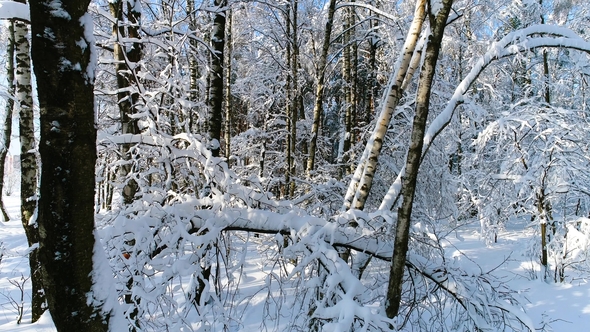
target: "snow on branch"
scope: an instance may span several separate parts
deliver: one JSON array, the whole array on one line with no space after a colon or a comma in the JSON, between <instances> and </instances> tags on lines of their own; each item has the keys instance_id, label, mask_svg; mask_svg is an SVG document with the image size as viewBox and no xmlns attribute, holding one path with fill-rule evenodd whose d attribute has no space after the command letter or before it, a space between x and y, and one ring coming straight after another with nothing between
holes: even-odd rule
<instances>
[{"instance_id":1,"label":"snow on branch","mask_svg":"<svg viewBox=\"0 0 590 332\"><path fill-rule=\"evenodd\" d=\"M466 93L482 72L494 61L538 48L546 47L557 48L568 48L590 53L590 44L571 30L563 27L547 25L535 25L510 33L499 41L492 43L488 50L476 63L468 74L456 88L454 93L444 110L433 119L425 134L422 158L424 158L434 140L450 122L456 109L464 100ZM405 169L402 169L394 182L390 187L381 204L379 209L392 210L401 192L401 179L405 173Z\"/></svg>"}]
</instances>

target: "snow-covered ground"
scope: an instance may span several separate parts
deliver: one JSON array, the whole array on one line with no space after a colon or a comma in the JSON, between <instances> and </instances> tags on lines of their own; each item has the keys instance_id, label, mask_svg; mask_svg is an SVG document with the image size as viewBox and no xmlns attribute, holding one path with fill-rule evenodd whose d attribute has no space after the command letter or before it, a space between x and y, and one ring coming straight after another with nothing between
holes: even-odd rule
<instances>
[{"instance_id":1,"label":"snow-covered ground","mask_svg":"<svg viewBox=\"0 0 590 332\"><path fill-rule=\"evenodd\" d=\"M526 308L531 319L537 330L554 331L590 331L590 275L575 277L567 284L547 283L538 278L538 266L534 269L523 253L532 235L531 231L524 229L524 225L510 225L508 230L501 233L497 243L488 247L481 241L476 226L470 226L457 232L445 245L448 251L464 268L491 271L494 275L502 277L513 289L519 290L521 295L526 301ZM13 221L0 224L0 242L2 246L2 258L0 264L0 331L16 331L20 332L39 331L56 331L47 312L39 323L30 324L30 283L27 279L28 273L28 264L26 256L27 246L24 233L18 219L18 195L3 197ZM243 276L253 288L264 283L264 275L256 272L260 270L255 266L256 258L245 262L253 262L251 268L252 273ZM262 315L249 315L242 317L243 331L251 327L259 327ZM258 311L256 306L265 306L264 300L256 301L252 298L250 312ZM24 314L21 324L16 324L18 306L23 306ZM257 255L256 251L252 251L251 255ZM23 294L19 287L25 288Z\"/></svg>"}]
</instances>

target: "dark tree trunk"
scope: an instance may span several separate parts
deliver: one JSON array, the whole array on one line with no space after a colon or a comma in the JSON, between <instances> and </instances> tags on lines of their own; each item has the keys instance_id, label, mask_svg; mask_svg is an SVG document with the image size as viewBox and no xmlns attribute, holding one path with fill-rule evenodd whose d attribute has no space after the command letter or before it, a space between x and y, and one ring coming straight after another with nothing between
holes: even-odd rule
<instances>
[{"instance_id":1,"label":"dark tree trunk","mask_svg":"<svg viewBox=\"0 0 590 332\"><path fill-rule=\"evenodd\" d=\"M216 12L214 16L213 29L211 36L211 44L212 52L211 56L210 85L209 105L210 109L209 128L209 134L211 141L211 152L214 157L219 157L221 148L220 143L221 135L223 110L222 105L224 96L223 91L224 82L223 77L224 52L225 36L225 25L226 21L225 14L227 4L226 0L214 0L214 4L216 8Z\"/></svg>"},{"instance_id":2,"label":"dark tree trunk","mask_svg":"<svg viewBox=\"0 0 590 332\"><path fill-rule=\"evenodd\" d=\"M398 212L398 219L396 227L393 256L390 271L387 296L386 313L388 317L392 318L398 315L401 300L403 276L409 241L409 231L411 223L411 215L416 186L419 167L422 154L424 135L429 109L430 94L444 30L453 0L443 0L441 9L435 14L429 13L431 32L428 40L424 62L420 75L419 84L416 99L416 105L410 144L406 161L406 172L403 181L402 194L403 200Z\"/></svg>"},{"instance_id":3,"label":"dark tree trunk","mask_svg":"<svg viewBox=\"0 0 590 332\"><path fill-rule=\"evenodd\" d=\"M137 42L129 42L124 39L130 39L139 40L139 24L141 13L136 11L126 0L116 0L109 3L111 13L116 20L113 26L112 34L115 39L114 52L114 57L116 62L117 84L118 91L117 96L120 115L121 129L122 134L139 134L138 120L132 116L135 112L135 106L139 97L137 90L130 88L136 83L136 64L141 60L141 44ZM130 153L131 148L131 144L123 144L121 147L121 154L126 162L120 169L119 173L121 177L125 182L122 192L124 204L130 204L135 200L135 196L138 190L138 184L136 180L132 178L126 179L132 171L132 157Z\"/></svg>"},{"instance_id":4,"label":"dark tree trunk","mask_svg":"<svg viewBox=\"0 0 590 332\"><path fill-rule=\"evenodd\" d=\"M232 107L231 84L232 65L231 67L233 47L232 46L232 22L231 11L227 9L227 16L226 20L227 30L226 42L227 46L226 66L225 89L225 126L224 130L225 150L225 156L227 159L228 166L231 166L230 156L231 158L231 140L232 118Z\"/></svg>"},{"instance_id":5,"label":"dark tree trunk","mask_svg":"<svg viewBox=\"0 0 590 332\"><path fill-rule=\"evenodd\" d=\"M334 20L334 16L336 8L336 0L330 0L328 10L328 17L326 22L321 54L320 57L319 62L316 67L316 74L317 80L316 84L315 99L313 113L313 119L311 133L311 137L309 143L309 154L306 169L308 173L314 170L316 157L317 145L317 140L319 132L321 114L323 113L323 96L325 88L325 80L327 61L331 38Z\"/></svg>"},{"instance_id":6,"label":"dark tree trunk","mask_svg":"<svg viewBox=\"0 0 590 332\"><path fill-rule=\"evenodd\" d=\"M44 286L50 313L58 331L108 331L108 314L102 312L100 305L88 301L92 290L93 252L95 241L93 232L96 147L96 135L93 90L94 84L94 69L91 64L93 45L91 19L87 11L90 0L32 0L30 4L32 35L32 56L37 83L40 112L41 138L39 148L42 164L39 206L39 257Z\"/></svg>"}]
</instances>

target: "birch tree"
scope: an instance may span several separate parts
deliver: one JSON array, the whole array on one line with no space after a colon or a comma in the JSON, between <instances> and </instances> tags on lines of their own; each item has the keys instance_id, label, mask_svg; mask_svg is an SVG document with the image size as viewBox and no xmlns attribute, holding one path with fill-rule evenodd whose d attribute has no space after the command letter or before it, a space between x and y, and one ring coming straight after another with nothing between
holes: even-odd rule
<instances>
[{"instance_id":1,"label":"birch tree","mask_svg":"<svg viewBox=\"0 0 590 332\"><path fill-rule=\"evenodd\" d=\"M386 134L392 117L399 102L403 95L403 90L402 86L404 82L411 80L412 71L408 72L412 61L419 38L426 13L426 0L418 0L416 3L413 21L409 29L407 38L402 49L402 53L396 66L395 71L391 78L385 93L385 101L372 134L367 143L354 174L349 185L344 199L343 210L347 210L352 208L362 210L364 206L371 189L379 157L383 144L383 140Z\"/></svg>"},{"instance_id":2,"label":"birch tree","mask_svg":"<svg viewBox=\"0 0 590 332\"><path fill-rule=\"evenodd\" d=\"M37 145L35 141L31 65L30 61L29 29L27 24L19 20L15 22L14 30L16 50L15 54L16 72L15 79L16 87L16 98L18 102L19 110L20 153L21 175L21 188L20 192L21 204L21 221L30 247L39 242L39 232L36 219L37 201L37 180L38 176ZM29 264L31 273L32 289L32 321L36 322L41 316L45 310L45 298L41 273L39 266L38 250L32 250L29 254Z\"/></svg>"},{"instance_id":3,"label":"birch tree","mask_svg":"<svg viewBox=\"0 0 590 332\"><path fill-rule=\"evenodd\" d=\"M2 198L4 191L5 163L11 141L12 129L12 118L14 106L14 99L11 97L15 95L14 80L14 62L15 46L14 25L14 21L10 20L8 23L8 32L6 56L6 73L8 92L11 98L7 98L5 108L3 121L4 125L2 138L3 140L0 144L0 210L2 214L4 223L10 221L10 218L8 214Z\"/></svg>"},{"instance_id":4,"label":"birch tree","mask_svg":"<svg viewBox=\"0 0 590 332\"><path fill-rule=\"evenodd\" d=\"M411 215L416 187L418 172L422 155L426 125L429 109L431 89L434 77L444 31L451 8L453 0L444 0L435 7L430 3L428 16L431 32L427 39L424 63L421 70L418 90L416 96L415 116L413 121L411 138L405 165L406 173L403 179L402 204L398 211L393 254L389 276L386 310L387 316L391 318L397 316L399 309L402 293L402 284L408 249L409 237L409 231L411 223Z\"/></svg>"}]
</instances>

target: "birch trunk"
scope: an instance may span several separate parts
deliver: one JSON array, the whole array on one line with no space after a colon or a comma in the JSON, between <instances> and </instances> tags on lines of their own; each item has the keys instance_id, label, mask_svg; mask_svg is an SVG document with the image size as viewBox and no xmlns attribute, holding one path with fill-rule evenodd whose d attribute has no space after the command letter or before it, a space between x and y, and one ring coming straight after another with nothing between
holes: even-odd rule
<instances>
[{"instance_id":1,"label":"birch trunk","mask_svg":"<svg viewBox=\"0 0 590 332\"><path fill-rule=\"evenodd\" d=\"M421 71L416 99L416 105L411 137L405 167L406 171L403 179L402 196L403 200L399 209L395 235L393 255L390 270L387 295L386 312L387 316L392 318L398 315L401 299L403 278L409 241L409 231L411 223L411 217L419 167L423 148L427 117L428 117L431 88L434 76L444 30L453 0L442 0L442 6L437 13L428 13L431 30L431 34L428 38L424 63Z\"/></svg>"},{"instance_id":2,"label":"birch trunk","mask_svg":"<svg viewBox=\"0 0 590 332\"><path fill-rule=\"evenodd\" d=\"M231 94L232 54L233 50L232 39L232 19L231 12L228 8L226 20L227 25L226 42L227 47L226 54L226 58L225 89L225 126L224 130L225 150L225 156L227 159L228 166L231 166L230 155L231 157L231 135L232 111L231 113L232 105Z\"/></svg>"},{"instance_id":3,"label":"birch trunk","mask_svg":"<svg viewBox=\"0 0 590 332\"><path fill-rule=\"evenodd\" d=\"M38 211L39 241L39 257L45 293L52 319L58 331L108 331L110 314L100 301L92 299L93 289L93 259L95 246L94 229L94 212L96 141L94 98L93 36L87 32L92 31L91 18L87 11L90 0L32 0L30 4L33 66L36 78L40 112L40 139L39 150L42 163L40 195Z\"/></svg>"},{"instance_id":4,"label":"birch trunk","mask_svg":"<svg viewBox=\"0 0 590 332\"><path fill-rule=\"evenodd\" d=\"M396 71L392 76L385 94L385 102L381 111L375 128L365 148L347 191L343 206L343 210L347 210L351 208L362 210L372 186L372 184L383 142L385 135L394 112L403 94L402 85L404 81L412 79L407 74L422 27L425 15L426 0L418 0L416 6L413 20L405 43L403 48L403 52L396 66Z\"/></svg>"},{"instance_id":5,"label":"birch trunk","mask_svg":"<svg viewBox=\"0 0 590 332\"><path fill-rule=\"evenodd\" d=\"M28 38L30 28L23 22L17 21L14 28L16 74L15 78L16 88L16 96L19 106L19 127L20 137L21 189L20 193L21 207L21 221L30 247L39 242L39 234L36 217L38 194L37 196L38 177L37 148L34 136L34 123L31 68L30 57L30 46ZM32 297L31 310L33 323L39 319L46 309L43 282L41 277L38 250L32 250L29 255L29 261L32 289Z\"/></svg>"},{"instance_id":6,"label":"birch trunk","mask_svg":"<svg viewBox=\"0 0 590 332\"><path fill-rule=\"evenodd\" d=\"M307 162L307 169L308 174L315 169L315 160L317 148L317 137L319 133L320 121L321 115L323 112L323 97L325 86L325 76L328 54L333 27L334 15L336 7L336 0L330 0L328 11L328 15L326 23L324 36L320 58L317 65L316 70L317 83L316 87L311 134L309 145L309 154Z\"/></svg>"},{"instance_id":7,"label":"birch trunk","mask_svg":"<svg viewBox=\"0 0 590 332\"><path fill-rule=\"evenodd\" d=\"M12 131L12 117L14 106L14 99L10 98L6 98L6 104L4 118L3 120L4 124L3 141L0 146L0 210L2 214L4 222L10 221L10 217L8 214L2 198L4 193L3 188L4 188L5 166L6 156L10 146ZM6 52L7 92L10 96L15 96L14 77L14 60L15 50L14 21L10 20L8 24L7 48Z\"/></svg>"}]
</instances>

